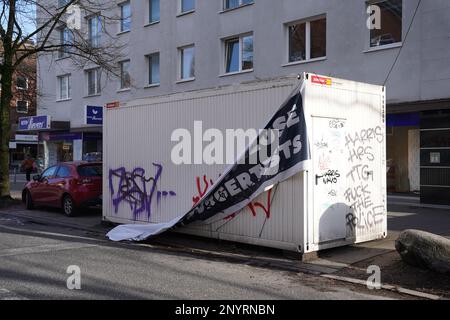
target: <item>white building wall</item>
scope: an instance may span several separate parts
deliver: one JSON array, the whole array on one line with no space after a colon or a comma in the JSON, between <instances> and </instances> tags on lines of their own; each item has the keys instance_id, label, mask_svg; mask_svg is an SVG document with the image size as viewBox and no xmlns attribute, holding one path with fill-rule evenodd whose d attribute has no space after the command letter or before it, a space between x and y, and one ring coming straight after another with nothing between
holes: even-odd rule
<instances>
[{"instance_id":1,"label":"white building wall","mask_svg":"<svg viewBox=\"0 0 450 320\"><path fill-rule=\"evenodd\" d=\"M366 26L366 0L310 0L306 1L290 0L258 0L252 5L221 14L222 0L197 0L195 13L177 17L177 1L161 1L161 22L146 27L147 0L132 0L132 31L119 36L119 41L127 44L128 55L131 60L131 75L133 79L133 86L129 91L119 92L117 79L104 79L102 96L86 97L86 83L84 73L71 65L70 58L56 61L48 56L39 55L39 87L38 114L51 114L55 120L71 120L73 128L83 128L83 109L86 104L100 105L117 100L123 102L133 99L241 83L247 81L299 74L306 71L382 85L401 47L382 50L369 50L369 32ZM449 98L450 76L450 43L448 39L450 24L450 2L445 0L423 0L406 41L403 45L400 57L387 83L387 102L392 103ZM287 50L286 23L311 17L318 15L327 15L327 58L319 61L286 66L287 61ZM223 77L222 63L224 55L221 38L252 31L254 35L254 72ZM177 47L195 43L196 81L177 84L178 53ZM159 87L146 88L146 54L160 51L161 83ZM64 102L56 102L56 75L71 73L72 99ZM418 0L403 0L403 31L404 37L411 22Z\"/></svg>"}]
</instances>

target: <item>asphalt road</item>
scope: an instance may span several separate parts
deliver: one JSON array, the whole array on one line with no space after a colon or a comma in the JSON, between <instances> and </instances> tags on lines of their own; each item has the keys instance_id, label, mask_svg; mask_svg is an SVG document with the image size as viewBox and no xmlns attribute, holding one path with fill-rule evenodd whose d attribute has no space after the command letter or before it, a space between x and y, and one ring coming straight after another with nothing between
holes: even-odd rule
<instances>
[{"instance_id":1,"label":"asphalt road","mask_svg":"<svg viewBox=\"0 0 450 320\"><path fill-rule=\"evenodd\" d=\"M190 255L186 253L159 249L155 247L113 243L86 232L53 225L39 224L23 218L0 214L0 299L380 299L382 293L365 289L354 288L312 275L262 268L239 263L226 262ZM69 266L79 266L81 290L71 290L67 288L67 280L72 274L66 273Z\"/></svg>"}]
</instances>

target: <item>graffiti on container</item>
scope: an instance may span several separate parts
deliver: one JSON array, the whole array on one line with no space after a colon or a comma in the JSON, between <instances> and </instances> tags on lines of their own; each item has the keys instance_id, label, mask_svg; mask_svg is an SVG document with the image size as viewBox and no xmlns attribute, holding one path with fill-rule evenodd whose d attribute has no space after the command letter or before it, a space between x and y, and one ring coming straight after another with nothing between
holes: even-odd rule
<instances>
[{"instance_id":1,"label":"graffiti on container","mask_svg":"<svg viewBox=\"0 0 450 320\"><path fill-rule=\"evenodd\" d=\"M319 157L318 166L321 171L328 170L330 166L331 162L331 156L323 154Z\"/></svg>"},{"instance_id":2,"label":"graffiti on container","mask_svg":"<svg viewBox=\"0 0 450 320\"><path fill-rule=\"evenodd\" d=\"M318 149L327 149L328 147L328 142L324 141L322 137L322 140L320 141L315 142L314 146L315 145Z\"/></svg>"},{"instance_id":3,"label":"graffiti on container","mask_svg":"<svg viewBox=\"0 0 450 320\"><path fill-rule=\"evenodd\" d=\"M345 140L346 138L346 147L348 148L349 154L348 161L352 163L356 161L360 161L364 160L373 161L375 159L372 146L370 144L373 142L382 143L384 139L381 126L379 126L374 128L365 129L358 131L353 134L347 134Z\"/></svg>"},{"instance_id":4,"label":"graffiti on container","mask_svg":"<svg viewBox=\"0 0 450 320\"><path fill-rule=\"evenodd\" d=\"M340 174L338 170L328 170L328 171L321 175L317 175L316 178L316 185L321 178L324 184L335 184L337 183L339 178L340 178Z\"/></svg>"},{"instance_id":5,"label":"graffiti on container","mask_svg":"<svg viewBox=\"0 0 450 320\"><path fill-rule=\"evenodd\" d=\"M329 127L333 129L339 129L344 128L345 124L346 123L342 120L338 119L334 119L329 121Z\"/></svg>"},{"instance_id":6,"label":"graffiti on container","mask_svg":"<svg viewBox=\"0 0 450 320\"><path fill-rule=\"evenodd\" d=\"M333 189L329 191L328 195L332 197L337 197L337 191Z\"/></svg>"},{"instance_id":7,"label":"graffiti on container","mask_svg":"<svg viewBox=\"0 0 450 320\"><path fill-rule=\"evenodd\" d=\"M162 165L157 164L153 164L155 170L155 174L146 176L146 170L138 167L129 172L125 167L109 170L109 187L112 197L112 201L116 214L118 211L121 203L126 203L133 212L134 220L137 220L141 214L146 213L148 221L150 219L152 212L152 205L156 199L158 205L163 199L166 199L177 196L174 191L161 191L157 190L157 185L162 175L163 171Z\"/></svg>"},{"instance_id":8,"label":"graffiti on container","mask_svg":"<svg viewBox=\"0 0 450 320\"><path fill-rule=\"evenodd\" d=\"M347 178L351 178L352 183L353 182L364 181L369 181L369 180L373 181L374 176L373 178L374 173L373 170L369 170L369 166L367 165L362 164L358 164L353 166L350 170L347 175Z\"/></svg>"},{"instance_id":9,"label":"graffiti on container","mask_svg":"<svg viewBox=\"0 0 450 320\"><path fill-rule=\"evenodd\" d=\"M384 210L384 206L374 206L369 210L364 212L352 213L348 213L346 216L346 220L347 226L351 232L357 231L355 229L364 230L369 230L383 222Z\"/></svg>"},{"instance_id":10,"label":"graffiti on container","mask_svg":"<svg viewBox=\"0 0 450 320\"><path fill-rule=\"evenodd\" d=\"M344 196L348 204L352 208L352 212L346 215L346 223L348 231L348 235L354 235L357 230L367 232L384 221L385 206L376 204L372 192L375 180L374 173L372 168L375 157L377 145L381 144L384 140L384 137L381 126L364 129L346 135L346 146L348 153L348 161L351 165L346 177L351 186L345 191Z\"/></svg>"},{"instance_id":11,"label":"graffiti on container","mask_svg":"<svg viewBox=\"0 0 450 320\"><path fill-rule=\"evenodd\" d=\"M266 194L267 196L265 205L259 201L255 201L248 203L247 207L250 211L253 217L256 217L259 209L264 213L266 218L269 219L271 218L271 198L272 190L269 190ZM212 179L208 179L206 175L202 177L196 177L196 186L198 194L192 198L194 207L199 201L206 194L208 190L214 183ZM224 220L230 220L236 217L238 213L236 212L224 218Z\"/></svg>"},{"instance_id":12,"label":"graffiti on container","mask_svg":"<svg viewBox=\"0 0 450 320\"><path fill-rule=\"evenodd\" d=\"M350 228L350 232L356 229L362 229L367 230L377 225L383 221L382 217L384 210L384 206L374 204L372 197L372 193L368 184L361 182L359 185L348 188L344 194L345 199L353 210L353 213L347 215L347 224ZM356 222L358 223L350 223L351 221Z\"/></svg>"}]
</instances>

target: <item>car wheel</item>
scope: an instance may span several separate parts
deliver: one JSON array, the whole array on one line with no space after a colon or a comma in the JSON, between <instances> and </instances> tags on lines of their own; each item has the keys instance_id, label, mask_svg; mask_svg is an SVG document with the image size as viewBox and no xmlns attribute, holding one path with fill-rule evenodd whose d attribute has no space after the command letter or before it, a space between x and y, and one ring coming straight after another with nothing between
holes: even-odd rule
<instances>
[{"instance_id":1,"label":"car wheel","mask_svg":"<svg viewBox=\"0 0 450 320\"><path fill-rule=\"evenodd\" d=\"M29 210L33 210L34 208L34 204L32 199L31 194L28 190L25 194L25 201L26 209Z\"/></svg>"},{"instance_id":2,"label":"car wheel","mask_svg":"<svg viewBox=\"0 0 450 320\"><path fill-rule=\"evenodd\" d=\"M65 195L62 202L62 208L65 215L70 217L74 216L75 212L75 205L73 199L70 195Z\"/></svg>"}]
</instances>

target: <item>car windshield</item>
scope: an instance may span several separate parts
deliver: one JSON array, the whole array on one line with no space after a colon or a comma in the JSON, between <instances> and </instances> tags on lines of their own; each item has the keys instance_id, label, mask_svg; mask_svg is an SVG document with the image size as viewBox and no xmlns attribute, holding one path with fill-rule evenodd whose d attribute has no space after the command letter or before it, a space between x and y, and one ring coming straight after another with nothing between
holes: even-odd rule
<instances>
[{"instance_id":1,"label":"car windshield","mask_svg":"<svg viewBox=\"0 0 450 320\"><path fill-rule=\"evenodd\" d=\"M84 166L79 166L77 169L79 175L85 177L101 177L102 175L102 166L100 165L82 165Z\"/></svg>"}]
</instances>

